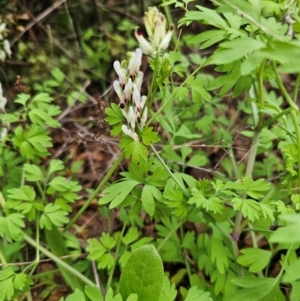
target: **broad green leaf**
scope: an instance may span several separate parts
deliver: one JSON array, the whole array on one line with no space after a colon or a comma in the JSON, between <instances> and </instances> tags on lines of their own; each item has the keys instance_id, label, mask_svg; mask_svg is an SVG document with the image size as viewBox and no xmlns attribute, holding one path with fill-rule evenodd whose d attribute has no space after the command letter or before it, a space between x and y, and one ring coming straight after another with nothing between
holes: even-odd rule
<instances>
[{"instance_id":1,"label":"broad green leaf","mask_svg":"<svg viewBox=\"0 0 300 301\"><path fill-rule=\"evenodd\" d=\"M163 285L163 267L161 259L158 253L155 248L151 245L146 245L133 251L128 259L126 264L122 272L120 280L119 291L125 301L130 294L135 293L138 295L139 300L148 301L158 301L160 297L161 292Z\"/></svg>"},{"instance_id":2,"label":"broad green leaf","mask_svg":"<svg viewBox=\"0 0 300 301\"><path fill-rule=\"evenodd\" d=\"M32 104L40 102L50 103L53 99L48 93L40 93L36 95L35 95L32 100L32 101L31 105Z\"/></svg>"},{"instance_id":3,"label":"broad green leaf","mask_svg":"<svg viewBox=\"0 0 300 301\"><path fill-rule=\"evenodd\" d=\"M246 277L241 278L237 278L231 279L235 284L246 288L239 290L228 296L224 301L241 301L239 300L248 301L254 301L252 300L261 301L268 301L273 300L284 301L286 300L283 295L278 286L278 280L275 278L264 278Z\"/></svg>"},{"instance_id":4,"label":"broad green leaf","mask_svg":"<svg viewBox=\"0 0 300 301\"><path fill-rule=\"evenodd\" d=\"M249 271L253 273L256 273L262 270L269 264L272 254L272 252L265 250L257 248L249 248L245 249L242 249L240 252L244 255L240 255L237 259L237 262L243 266L249 267Z\"/></svg>"},{"instance_id":5,"label":"broad green leaf","mask_svg":"<svg viewBox=\"0 0 300 301\"><path fill-rule=\"evenodd\" d=\"M197 21L201 23L211 25L218 28L223 29L225 29L229 27L225 20L214 10L203 7L199 5L195 6L201 11L190 11L186 12L185 17L180 20L179 22L179 26L183 25L185 23L189 23L193 21Z\"/></svg>"},{"instance_id":6,"label":"broad green leaf","mask_svg":"<svg viewBox=\"0 0 300 301\"><path fill-rule=\"evenodd\" d=\"M208 30L193 36L192 38L188 40L189 43L194 44L201 44L200 47L200 49L205 49L227 38L228 36L228 34L226 30Z\"/></svg>"},{"instance_id":7,"label":"broad green leaf","mask_svg":"<svg viewBox=\"0 0 300 301\"><path fill-rule=\"evenodd\" d=\"M227 64L241 59L248 54L256 50L263 48L265 45L264 43L258 40L253 39L245 37L224 42L219 47L209 59L206 64L214 64L216 65Z\"/></svg>"},{"instance_id":8,"label":"broad green leaf","mask_svg":"<svg viewBox=\"0 0 300 301\"><path fill-rule=\"evenodd\" d=\"M110 205L110 209L114 208L120 205L125 199L133 189L133 188L139 184L139 182L134 180L128 180L113 184L104 190L103 193L106 195L99 200L99 204L102 205L109 203L111 203Z\"/></svg>"}]
</instances>

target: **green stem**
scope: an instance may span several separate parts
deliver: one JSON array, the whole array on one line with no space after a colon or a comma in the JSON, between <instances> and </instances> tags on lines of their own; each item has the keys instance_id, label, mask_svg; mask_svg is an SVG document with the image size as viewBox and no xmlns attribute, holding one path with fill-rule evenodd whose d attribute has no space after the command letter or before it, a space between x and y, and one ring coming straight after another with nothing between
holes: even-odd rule
<instances>
[{"instance_id":1,"label":"green stem","mask_svg":"<svg viewBox=\"0 0 300 301\"><path fill-rule=\"evenodd\" d=\"M278 120L283 116L288 114L293 109L290 107L282 111L278 114L264 123L261 123L258 129L260 131L264 128L268 128L271 124Z\"/></svg>"},{"instance_id":2,"label":"green stem","mask_svg":"<svg viewBox=\"0 0 300 301\"><path fill-rule=\"evenodd\" d=\"M114 273L116 265L118 255L120 246L121 244L122 239L124 235L125 230L127 225L127 223L126 221L123 225L123 227L120 235L119 238L115 253L114 259L114 263L113 266L110 271L109 276L106 287L106 292L111 286L112 280Z\"/></svg>"},{"instance_id":3,"label":"green stem","mask_svg":"<svg viewBox=\"0 0 300 301\"><path fill-rule=\"evenodd\" d=\"M293 92L292 97L293 101L296 102L298 97L299 86L300 82L300 73L298 73L295 83Z\"/></svg>"},{"instance_id":4,"label":"green stem","mask_svg":"<svg viewBox=\"0 0 300 301\"><path fill-rule=\"evenodd\" d=\"M86 284L90 286L95 286L95 284L90 280L82 274L75 269L59 258L53 254L45 248L40 245L34 240L24 232L23 233L23 238L31 245L35 248L39 248L41 252L49 258L51 259L57 264L61 266L77 277L81 280Z\"/></svg>"},{"instance_id":5,"label":"green stem","mask_svg":"<svg viewBox=\"0 0 300 301\"><path fill-rule=\"evenodd\" d=\"M155 119L165 108L172 100L175 95L174 91L172 94L166 102L161 105L161 106L156 112L148 121L146 124L146 126L149 126ZM180 87L184 86L187 81L196 74L198 73L198 72L203 66L205 62L203 62L203 64L199 66L199 67L195 69L193 73L186 78L184 82L180 85Z\"/></svg>"},{"instance_id":6,"label":"green stem","mask_svg":"<svg viewBox=\"0 0 300 301\"><path fill-rule=\"evenodd\" d=\"M175 227L171 229L169 233L165 236L161 242L157 247L157 251L159 251L163 246L170 238L180 227L184 224L185 220L183 220L179 222Z\"/></svg>"},{"instance_id":7,"label":"green stem","mask_svg":"<svg viewBox=\"0 0 300 301\"><path fill-rule=\"evenodd\" d=\"M291 98L286 90L278 73L276 67L275 63L273 61L273 67L275 75L276 81L280 89L286 100L290 106L294 111L299 112L299 108L298 107Z\"/></svg>"},{"instance_id":8,"label":"green stem","mask_svg":"<svg viewBox=\"0 0 300 301\"><path fill-rule=\"evenodd\" d=\"M297 142L298 154L298 186L300 190L300 133L299 126L296 113L293 109L291 112L291 115L293 123L295 129L295 133Z\"/></svg>"},{"instance_id":9,"label":"green stem","mask_svg":"<svg viewBox=\"0 0 300 301\"><path fill-rule=\"evenodd\" d=\"M111 176L117 168L123 159L124 157L124 152L121 152L119 156L110 169L106 175L100 183L96 189L90 196L89 198L76 214L65 228L64 231L68 231L77 220L85 211L89 206L94 199L98 195L101 190L106 184Z\"/></svg>"},{"instance_id":10,"label":"green stem","mask_svg":"<svg viewBox=\"0 0 300 301\"><path fill-rule=\"evenodd\" d=\"M186 190L174 175L161 157L152 144L151 143L150 147L155 155L165 169L169 174L174 181L182 191L187 198L190 198L190 196L188 192Z\"/></svg>"}]
</instances>

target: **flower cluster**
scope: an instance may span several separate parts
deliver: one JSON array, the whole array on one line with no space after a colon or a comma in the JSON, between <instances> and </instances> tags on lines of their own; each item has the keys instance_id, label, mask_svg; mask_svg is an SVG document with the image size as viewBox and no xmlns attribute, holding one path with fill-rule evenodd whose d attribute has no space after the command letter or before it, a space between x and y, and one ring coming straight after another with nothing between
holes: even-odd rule
<instances>
[{"instance_id":1,"label":"flower cluster","mask_svg":"<svg viewBox=\"0 0 300 301\"><path fill-rule=\"evenodd\" d=\"M154 57L163 50L168 47L175 27L171 24L167 32L166 29L166 20L165 16L161 13L159 11L156 7L149 7L147 12L145 13L145 17L143 18L145 26L149 39L149 41L144 37L141 29L137 27L135 31L135 35L140 45L140 47L145 54L150 55Z\"/></svg>"},{"instance_id":2,"label":"flower cluster","mask_svg":"<svg viewBox=\"0 0 300 301\"><path fill-rule=\"evenodd\" d=\"M129 57L128 62L124 60L121 64L119 61L115 61L113 66L120 79L113 82L114 89L118 96L120 100L120 106L122 113L126 119L128 124L122 126L122 131L127 135L137 141L139 136L136 133L136 123L139 123L143 128L145 124L147 119L147 106L145 108L146 96L141 96L141 87L143 79L143 72L139 70L141 65L142 57L142 50L138 48L135 52L129 53Z\"/></svg>"},{"instance_id":3,"label":"flower cluster","mask_svg":"<svg viewBox=\"0 0 300 301\"><path fill-rule=\"evenodd\" d=\"M10 57L12 53L10 48L10 44L8 40L6 39L4 39L4 37L6 29L6 24L0 20L0 60L5 62L6 56Z\"/></svg>"}]
</instances>

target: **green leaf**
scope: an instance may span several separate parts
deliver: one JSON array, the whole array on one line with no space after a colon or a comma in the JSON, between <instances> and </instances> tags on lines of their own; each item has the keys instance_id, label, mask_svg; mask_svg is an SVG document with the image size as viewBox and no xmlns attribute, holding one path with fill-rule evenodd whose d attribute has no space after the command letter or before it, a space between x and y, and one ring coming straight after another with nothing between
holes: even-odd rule
<instances>
[{"instance_id":1,"label":"green leaf","mask_svg":"<svg viewBox=\"0 0 300 301\"><path fill-rule=\"evenodd\" d=\"M147 213L151 216L153 216L155 211L155 203L154 198L161 200L162 198L162 194L156 187L149 185L145 185L142 192L142 196L141 197L142 203Z\"/></svg>"},{"instance_id":2,"label":"green leaf","mask_svg":"<svg viewBox=\"0 0 300 301\"><path fill-rule=\"evenodd\" d=\"M37 166L32 164L24 164L23 168L25 172L25 178L29 181L35 182L37 181L41 181L42 179L42 173L41 169Z\"/></svg>"},{"instance_id":3,"label":"green leaf","mask_svg":"<svg viewBox=\"0 0 300 301\"><path fill-rule=\"evenodd\" d=\"M249 271L253 273L256 273L262 270L268 265L272 255L272 252L265 250L257 248L249 248L245 249L242 249L240 252L244 255L241 255L237 258L237 262L243 266L249 267Z\"/></svg>"},{"instance_id":4,"label":"green leaf","mask_svg":"<svg viewBox=\"0 0 300 301\"><path fill-rule=\"evenodd\" d=\"M207 211L214 211L212 212L216 214L222 212L224 207L223 204L223 202L217 197L206 198L201 191L196 191L198 192L193 193L193 197L190 198L188 202L190 204L195 204L197 207L205 209Z\"/></svg>"},{"instance_id":5,"label":"green leaf","mask_svg":"<svg viewBox=\"0 0 300 301\"><path fill-rule=\"evenodd\" d=\"M65 74L58 68L54 68L56 69L52 69L51 72L52 75L59 84L63 83L65 76Z\"/></svg>"},{"instance_id":6,"label":"green leaf","mask_svg":"<svg viewBox=\"0 0 300 301\"><path fill-rule=\"evenodd\" d=\"M7 217L0 216L0 236L5 238L10 242L13 240L18 240L22 238L22 229L25 225L24 220L23 222L24 215L17 213L10 213Z\"/></svg>"},{"instance_id":7,"label":"green leaf","mask_svg":"<svg viewBox=\"0 0 300 301\"><path fill-rule=\"evenodd\" d=\"M134 180L127 180L119 183L113 184L104 190L102 193L107 194L99 200L99 204L102 205L106 204L110 202L111 202L110 207L110 209L114 208L120 205L125 199L135 186L139 184L139 182Z\"/></svg>"},{"instance_id":8,"label":"green leaf","mask_svg":"<svg viewBox=\"0 0 300 301\"><path fill-rule=\"evenodd\" d=\"M110 125L115 125L124 121L124 117L119 106L113 103L111 104L111 108L106 108L105 112L106 116L104 120Z\"/></svg>"},{"instance_id":9,"label":"green leaf","mask_svg":"<svg viewBox=\"0 0 300 301\"><path fill-rule=\"evenodd\" d=\"M225 245L224 245L220 235L216 235L215 232L218 230L214 229L214 233L211 239L211 263L215 262L217 268L220 273L222 274L225 272L229 265L226 249Z\"/></svg>"},{"instance_id":10,"label":"green leaf","mask_svg":"<svg viewBox=\"0 0 300 301\"><path fill-rule=\"evenodd\" d=\"M47 174L48 178L53 172L63 170L64 168L64 164L61 160L55 159L54 159L50 161L48 170Z\"/></svg>"},{"instance_id":11,"label":"green leaf","mask_svg":"<svg viewBox=\"0 0 300 301\"><path fill-rule=\"evenodd\" d=\"M53 101L53 98L47 93L41 93L37 94L32 100L32 103L40 103L38 102L45 103L49 103Z\"/></svg>"},{"instance_id":12,"label":"green leaf","mask_svg":"<svg viewBox=\"0 0 300 301\"><path fill-rule=\"evenodd\" d=\"M93 301L103 301L103 296L100 290L97 286L86 286L85 289L85 293L90 300Z\"/></svg>"},{"instance_id":13,"label":"green leaf","mask_svg":"<svg viewBox=\"0 0 300 301\"><path fill-rule=\"evenodd\" d=\"M21 93L22 94L18 94L18 95L15 101L13 102L18 103L19 103L23 105L24 106L25 106L30 97L30 95Z\"/></svg>"},{"instance_id":14,"label":"green leaf","mask_svg":"<svg viewBox=\"0 0 300 301\"><path fill-rule=\"evenodd\" d=\"M141 161L141 159L147 160L148 153L148 149L141 143L138 141L134 141L129 137L124 135L121 140L120 142L120 146L125 152L125 157L127 158L131 157L132 161L132 162L137 163ZM146 142L148 142L147 140L146 138Z\"/></svg>"},{"instance_id":15,"label":"green leaf","mask_svg":"<svg viewBox=\"0 0 300 301\"><path fill-rule=\"evenodd\" d=\"M157 132L154 132L152 127L144 127L142 133L142 140L145 145L150 145L150 144L158 142L160 140Z\"/></svg>"},{"instance_id":16,"label":"green leaf","mask_svg":"<svg viewBox=\"0 0 300 301\"><path fill-rule=\"evenodd\" d=\"M52 229L53 225L59 227L63 226L64 224L69 222L69 218L67 217L68 213L67 212L62 210L61 206L50 204L45 205L44 212L41 216L40 221L39 223L41 228L43 229L44 227L50 230Z\"/></svg>"},{"instance_id":17,"label":"green leaf","mask_svg":"<svg viewBox=\"0 0 300 301\"><path fill-rule=\"evenodd\" d=\"M194 44L203 43L200 45L200 49L205 49L227 38L229 36L228 35L227 31L223 30L208 30L199 34L192 36L192 38L188 40L189 43Z\"/></svg>"},{"instance_id":18,"label":"green leaf","mask_svg":"<svg viewBox=\"0 0 300 301\"><path fill-rule=\"evenodd\" d=\"M278 280L275 278L266 278L246 277L241 278L237 278L231 279L235 284L246 288L237 291L227 297L224 301L241 301L239 300L248 301L254 301L252 300L261 301L271 301L269 300L285 301L286 300L278 286Z\"/></svg>"},{"instance_id":19,"label":"green leaf","mask_svg":"<svg viewBox=\"0 0 300 301\"><path fill-rule=\"evenodd\" d=\"M159 300L160 301L171 301L175 300L177 293L177 291L175 287L175 283L173 283L171 284L168 278L169 277L164 276L163 285Z\"/></svg>"},{"instance_id":20,"label":"green leaf","mask_svg":"<svg viewBox=\"0 0 300 301\"><path fill-rule=\"evenodd\" d=\"M246 199L234 198L230 201L234 204L233 205L234 210L239 211L241 211L244 217L246 217L252 222L259 219L260 213L260 208L259 204L255 201L250 199Z\"/></svg>"},{"instance_id":21,"label":"green leaf","mask_svg":"<svg viewBox=\"0 0 300 301\"><path fill-rule=\"evenodd\" d=\"M160 297L161 292L163 285L163 267L161 259L158 253L155 248L151 245L145 245L133 251L128 259L126 264L122 272L120 280L119 290L124 300L132 293L137 293L139 300L148 301L158 301Z\"/></svg>"},{"instance_id":22,"label":"green leaf","mask_svg":"<svg viewBox=\"0 0 300 301\"><path fill-rule=\"evenodd\" d=\"M287 283L292 283L292 282L297 280L300 279L300 273L299 275L300 265L300 259L299 259L296 261L291 263L285 270L285 274L283 275L282 282Z\"/></svg>"},{"instance_id":23,"label":"green leaf","mask_svg":"<svg viewBox=\"0 0 300 301\"><path fill-rule=\"evenodd\" d=\"M194 11L190 11L186 12L185 17L180 20L179 23L180 26L185 23L189 23L192 21L197 21L206 24L208 24L221 29L225 29L229 27L224 19L214 10L210 9L197 5L195 6L202 12Z\"/></svg>"},{"instance_id":24,"label":"green leaf","mask_svg":"<svg viewBox=\"0 0 300 301\"><path fill-rule=\"evenodd\" d=\"M214 64L216 65L227 64L241 59L248 54L256 50L261 49L265 46L264 42L246 37L242 37L242 38L224 42L219 47L209 59L208 58L207 64Z\"/></svg>"},{"instance_id":25,"label":"green leaf","mask_svg":"<svg viewBox=\"0 0 300 301\"><path fill-rule=\"evenodd\" d=\"M65 301L84 301L85 299L85 297L83 293L80 289L76 288L74 292L75 293L70 294L66 299Z\"/></svg>"},{"instance_id":26,"label":"green leaf","mask_svg":"<svg viewBox=\"0 0 300 301\"><path fill-rule=\"evenodd\" d=\"M200 289L195 286L194 286L190 288L186 297L184 300L185 301L213 301L213 300L210 296L210 292L204 292L204 291Z\"/></svg>"}]
</instances>

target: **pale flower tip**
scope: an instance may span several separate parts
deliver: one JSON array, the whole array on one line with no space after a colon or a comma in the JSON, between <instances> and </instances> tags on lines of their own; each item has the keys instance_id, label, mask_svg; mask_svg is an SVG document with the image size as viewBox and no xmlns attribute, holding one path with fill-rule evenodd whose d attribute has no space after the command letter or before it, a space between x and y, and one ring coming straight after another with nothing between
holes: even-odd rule
<instances>
[{"instance_id":1,"label":"pale flower tip","mask_svg":"<svg viewBox=\"0 0 300 301\"><path fill-rule=\"evenodd\" d=\"M130 137L135 141L138 141L139 139L137 134L130 129L125 125L121 125L123 126L121 127L124 134Z\"/></svg>"}]
</instances>

